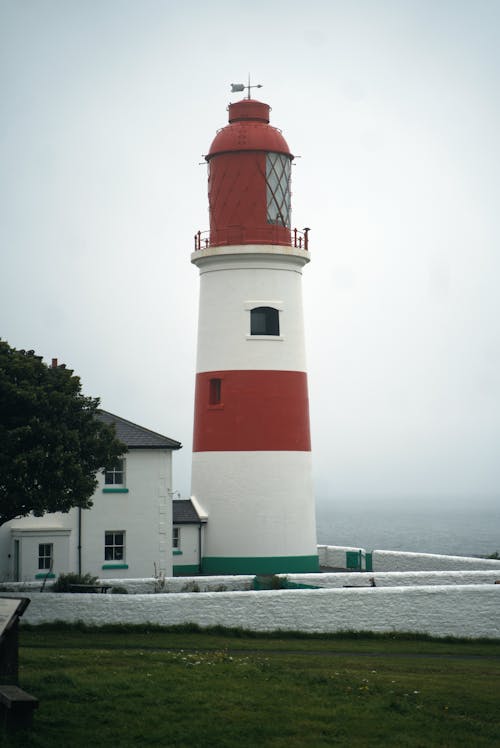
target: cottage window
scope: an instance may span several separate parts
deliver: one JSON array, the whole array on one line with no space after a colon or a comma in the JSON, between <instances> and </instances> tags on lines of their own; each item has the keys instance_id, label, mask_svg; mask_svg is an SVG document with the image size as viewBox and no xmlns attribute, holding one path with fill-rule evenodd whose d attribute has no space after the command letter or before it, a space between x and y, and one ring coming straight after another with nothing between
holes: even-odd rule
<instances>
[{"instance_id":1,"label":"cottage window","mask_svg":"<svg viewBox=\"0 0 500 748\"><path fill-rule=\"evenodd\" d=\"M51 570L53 563L53 543L43 543L38 545L38 569L43 570Z\"/></svg>"},{"instance_id":2,"label":"cottage window","mask_svg":"<svg viewBox=\"0 0 500 748\"><path fill-rule=\"evenodd\" d=\"M104 557L105 561L123 561L125 558L125 531L105 531L105 542Z\"/></svg>"},{"instance_id":3,"label":"cottage window","mask_svg":"<svg viewBox=\"0 0 500 748\"><path fill-rule=\"evenodd\" d=\"M112 467L108 468L104 471L105 475L105 485L118 485L123 486L125 483L125 459L118 459Z\"/></svg>"},{"instance_id":4,"label":"cottage window","mask_svg":"<svg viewBox=\"0 0 500 748\"><path fill-rule=\"evenodd\" d=\"M181 544L181 535L180 528L178 527L173 527L172 530L172 548L175 550L180 550Z\"/></svg>"}]
</instances>

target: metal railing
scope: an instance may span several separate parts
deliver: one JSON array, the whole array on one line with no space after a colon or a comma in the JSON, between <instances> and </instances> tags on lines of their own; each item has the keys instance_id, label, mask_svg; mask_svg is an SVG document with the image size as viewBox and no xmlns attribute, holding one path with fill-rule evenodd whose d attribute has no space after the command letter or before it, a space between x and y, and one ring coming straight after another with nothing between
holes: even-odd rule
<instances>
[{"instance_id":1,"label":"metal railing","mask_svg":"<svg viewBox=\"0 0 500 748\"><path fill-rule=\"evenodd\" d=\"M194 236L194 248L196 252L202 249L209 248L210 244L210 231L203 231L205 232L198 231Z\"/></svg>"},{"instance_id":2,"label":"metal railing","mask_svg":"<svg viewBox=\"0 0 500 748\"><path fill-rule=\"evenodd\" d=\"M303 249L308 252L309 244L309 235L310 228L306 227L302 231L297 229L293 229L292 235L293 239L293 246L296 248Z\"/></svg>"},{"instance_id":3,"label":"metal railing","mask_svg":"<svg viewBox=\"0 0 500 748\"><path fill-rule=\"evenodd\" d=\"M259 229L252 229L249 233L242 228L238 227L232 228L222 231L218 231L216 240L212 242L209 230L203 231L198 231L194 236L194 247L195 251L212 247L224 246L228 246L236 244L272 244L276 243L282 246L289 246L307 251L309 248L309 233L310 229L307 227L301 230L295 228L290 231L290 243L285 244L281 241L274 242L269 236L269 232L267 228L262 231L262 237L259 237Z\"/></svg>"}]
</instances>

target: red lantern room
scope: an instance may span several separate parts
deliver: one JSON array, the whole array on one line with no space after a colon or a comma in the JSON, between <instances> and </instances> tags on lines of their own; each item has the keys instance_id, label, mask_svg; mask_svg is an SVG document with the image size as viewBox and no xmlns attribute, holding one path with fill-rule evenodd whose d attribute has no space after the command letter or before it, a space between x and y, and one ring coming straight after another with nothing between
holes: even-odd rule
<instances>
[{"instance_id":1,"label":"red lantern room","mask_svg":"<svg viewBox=\"0 0 500 748\"><path fill-rule=\"evenodd\" d=\"M232 245L259 244L290 245L291 194L290 190L292 154L281 132L269 124L269 105L249 98L229 105L229 124L219 131L213 141L206 159L208 163L208 182L210 225L209 247Z\"/></svg>"}]
</instances>

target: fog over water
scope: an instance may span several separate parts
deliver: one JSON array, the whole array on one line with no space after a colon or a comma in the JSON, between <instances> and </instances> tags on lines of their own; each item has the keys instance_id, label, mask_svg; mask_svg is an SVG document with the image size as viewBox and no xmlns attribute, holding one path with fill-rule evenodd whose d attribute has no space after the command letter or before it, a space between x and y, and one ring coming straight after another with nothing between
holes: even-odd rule
<instances>
[{"instance_id":1,"label":"fog over water","mask_svg":"<svg viewBox=\"0 0 500 748\"><path fill-rule=\"evenodd\" d=\"M369 551L378 549L464 555L487 555L500 550L500 510L496 501L482 497L474 499L457 498L454 506L450 496L444 505L439 501L420 502L418 497L402 497L399 502L377 499L370 501L353 496L333 501L319 501L317 507L318 543L322 544L359 546Z\"/></svg>"}]
</instances>

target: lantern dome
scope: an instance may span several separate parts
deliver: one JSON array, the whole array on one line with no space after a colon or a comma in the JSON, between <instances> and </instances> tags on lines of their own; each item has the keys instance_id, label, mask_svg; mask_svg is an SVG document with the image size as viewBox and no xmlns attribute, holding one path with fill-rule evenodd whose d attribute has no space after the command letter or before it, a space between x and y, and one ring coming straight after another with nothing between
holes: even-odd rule
<instances>
[{"instance_id":1,"label":"lantern dome","mask_svg":"<svg viewBox=\"0 0 500 748\"><path fill-rule=\"evenodd\" d=\"M213 156L221 153L239 151L264 151L284 154L293 159L288 145L280 130L270 125L269 120L270 105L251 99L245 99L238 102L230 104L228 108L229 116L229 123L217 133L210 147L209 153L205 157L208 162Z\"/></svg>"}]
</instances>

